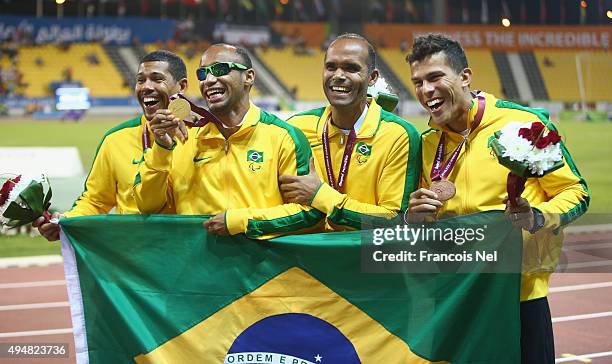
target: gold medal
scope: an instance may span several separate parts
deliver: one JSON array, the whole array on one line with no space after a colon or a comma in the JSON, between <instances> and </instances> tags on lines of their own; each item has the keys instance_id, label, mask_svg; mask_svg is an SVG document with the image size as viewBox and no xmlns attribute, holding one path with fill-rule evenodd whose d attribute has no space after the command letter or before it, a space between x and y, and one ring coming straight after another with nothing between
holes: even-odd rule
<instances>
[{"instance_id":1,"label":"gold medal","mask_svg":"<svg viewBox=\"0 0 612 364\"><path fill-rule=\"evenodd\" d=\"M169 103L168 108L177 119L184 120L189 116L191 112L191 107L188 101L178 98L173 100Z\"/></svg>"},{"instance_id":2,"label":"gold medal","mask_svg":"<svg viewBox=\"0 0 612 364\"><path fill-rule=\"evenodd\" d=\"M456 192L455 186L452 182L445 179L433 181L430 186L430 189L438 195L438 199L442 201L446 201L450 199L455 196Z\"/></svg>"}]
</instances>

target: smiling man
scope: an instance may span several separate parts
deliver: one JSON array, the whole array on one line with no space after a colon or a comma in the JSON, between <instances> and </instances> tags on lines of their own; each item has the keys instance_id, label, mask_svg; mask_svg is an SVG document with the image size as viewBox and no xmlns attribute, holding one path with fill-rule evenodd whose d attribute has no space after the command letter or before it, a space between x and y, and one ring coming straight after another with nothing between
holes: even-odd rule
<instances>
[{"instance_id":1,"label":"smiling man","mask_svg":"<svg viewBox=\"0 0 612 364\"><path fill-rule=\"evenodd\" d=\"M384 110L366 95L368 87L375 84L379 75L376 65L376 54L370 43L362 36L355 34L344 34L335 39L328 48L325 57L323 71L323 87L329 106L300 113L289 119L289 123L301 129L308 139L313 150L315 168L306 176L280 176L281 189L286 200L312 206L327 216L324 229L335 231L360 228L365 219L379 218L390 219L407 209L409 194L417 187L420 168L420 139L417 131L411 124L397 116Z\"/></svg>"},{"instance_id":2,"label":"smiling man","mask_svg":"<svg viewBox=\"0 0 612 364\"><path fill-rule=\"evenodd\" d=\"M200 90L211 111L218 119L220 123L211 123L190 130L188 140L183 144L176 142L176 130L182 123L166 110L158 110L159 117L154 117L150 123L155 139L154 146L146 152L134 185L135 198L142 213L155 213L170 207L180 214L208 214L215 215L203 223L210 234L231 235L243 233L252 238L267 238L289 232L301 232L318 223L323 216L317 211L295 203L284 203L276 181L281 174L308 175L311 152L307 140L298 129L259 108L250 101L249 94L255 79L255 73L248 55L244 49L226 44L217 44L208 48L202 56L197 75L200 82Z\"/></svg>"},{"instance_id":3,"label":"smiling man","mask_svg":"<svg viewBox=\"0 0 612 364\"><path fill-rule=\"evenodd\" d=\"M62 215L68 217L109 213L114 207L117 214L138 214L139 210L132 194L134 177L142 160L147 141L152 140L152 133L146 129L147 121L151 121L157 112L167 108L170 95L184 92L187 88L186 67L182 59L175 54L164 50L159 50L148 54L142 59L137 72L134 92L144 114L113 127L105 134L97 148L92 167L85 183L85 189L70 211ZM40 219L35 224L41 234L51 241L59 239L59 224L45 223ZM61 216L55 213L56 218Z\"/></svg>"},{"instance_id":4,"label":"smiling man","mask_svg":"<svg viewBox=\"0 0 612 364\"><path fill-rule=\"evenodd\" d=\"M521 348L523 364L540 364L555 363L554 344L550 312L547 299L549 277L556 267L556 260L563 242L562 227L585 213L589 203L588 188L564 145L561 144L566 165L540 178L529 178L516 208L507 201L506 179L508 172L491 153L488 145L490 137L509 123L540 121L552 129L546 110L529 108L511 102L497 99L492 95L482 92L469 90L473 74L463 49L458 42L438 33L415 38L411 55L407 59L418 100L431 116L430 123L431 129L422 134L423 160L422 187L411 195L409 212L415 222L427 216L440 218L449 215L460 215L489 210L505 210L512 223L523 230L523 272L521 282ZM441 197L442 190L434 191L433 184L442 179L454 186L457 192ZM434 165L449 165L448 175L431 174ZM454 154L458 156L453 164L448 162ZM441 159L436 151L445 149ZM529 267L531 261L539 262Z\"/></svg>"}]
</instances>

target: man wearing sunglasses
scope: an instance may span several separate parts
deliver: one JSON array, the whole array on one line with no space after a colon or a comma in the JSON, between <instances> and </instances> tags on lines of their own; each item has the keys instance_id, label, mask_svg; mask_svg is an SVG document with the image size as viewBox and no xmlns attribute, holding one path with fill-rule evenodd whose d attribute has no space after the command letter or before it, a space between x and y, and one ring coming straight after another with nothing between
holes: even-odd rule
<instances>
[{"instance_id":1,"label":"man wearing sunglasses","mask_svg":"<svg viewBox=\"0 0 612 364\"><path fill-rule=\"evenodd\" d=\"M374 85L379 75L376 65L376 54L370 43L362 36L355 34L345 34L334 40L326 51L323 72L323 88L330 105L298 114L289 119L289 123L300 128L308 139L313 149L315 168L311 168L311 173L304 176L281 176L279 180L284 197L288 201L312 206L327 216L325 230L361 229L361 222L393 218L406 209L410 193L417 188L420 165L420 137L413 125L395 115L384 110L366 95L368 87Z\"/></svg>"},{"instance_id":2,"label":"man wearing sunglasses","mask_svg":"<svg viewBox=\"0 0 612 364\"><path fill-rule=\"evenodd\" d=\"M158 50L143 56L137 72L134 93L142 109L142 115L115 126L106 133L98 146L91 170L85 182L85 190L77 200L71 210L63 214L67 217L101 214L108 214L114 207L117 214L139 214L132 192L134 176L143 157L143 152L147 145L146 141L153 139L151 133L146 127L147 122L161 117L165 118L165 110L168 106L170 95L184 92L187 88L187 78L185 62L176 54L163 50ZM40 218L34 224L42 235L50 241L59 240L59 225L55 223L43 223L44 218ZM53 217L58 218L63 216L57 213Z\"/></svg>"},{"instance_id":3,"label":"man wearing sunglasses","mask_svg":"<svg viewBox=\"0 0 612 364\"><path fill-rule=\"evenodd\" d=\"M187 141L183 144L175 142L175 133L182 122L170 114L167 119L151 122L155 143L146 153L135 182L134 190L137 203L142 213L155 213L169 206L180 214L207 214L214 215L203 224L209 233L222 235L243 233L252 238L266 238L289 232L305 231L318 223L324 216L316 210L294 203L284 203L277 181L279 175L308 175L311 152L308 142L300 130L259 108L250 102L249 94L256 76L248 54L241 48L224 44L217 44L208 48L203 54L197 74L201 93L218 122L210 122L201 127L190 129Z\"/></svg>"}]
</instances>

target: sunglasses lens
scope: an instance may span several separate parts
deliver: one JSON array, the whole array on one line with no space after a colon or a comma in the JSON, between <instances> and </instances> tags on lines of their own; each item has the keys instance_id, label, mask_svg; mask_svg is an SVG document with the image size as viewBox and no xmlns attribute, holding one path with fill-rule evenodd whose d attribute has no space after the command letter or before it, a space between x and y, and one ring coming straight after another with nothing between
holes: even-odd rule
<instances>
[{"instance_id":1,"label":"sunglasses lens","mask_svg":"<svg viewBox=\"0 0 612 364\"><path fill-rule=\"evenodd\" d=\"M204 68L198 68L196 71L197 76L198 80L202 81L206 79L207 74L207 70Z\"/></svg>"},{"instance_id":2,"label":"sunglasses lens","mask_svg":"<svg viewBox=\"0 0 612 364\"><path fill-rule=\"evenodd\" d=\"M229 64L225 63L217 63L211 66L211 73L216 77L227 75L230 71L231 70Z\"/></svg>"}]
</instances>

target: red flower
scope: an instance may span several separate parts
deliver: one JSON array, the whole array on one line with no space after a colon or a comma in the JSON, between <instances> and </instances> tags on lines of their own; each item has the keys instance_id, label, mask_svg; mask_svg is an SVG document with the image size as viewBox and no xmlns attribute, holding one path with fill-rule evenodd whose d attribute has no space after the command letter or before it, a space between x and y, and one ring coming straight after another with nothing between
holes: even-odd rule
<instances>
[{"instance_id":1,"label":"red flower","mask_svg":"<svg viewBox=\"0 0 612 364\"><path fill-rule=\"evenodd\" d=\"M528 128L523 128L519 129L519 136L531 142L532 142L532 134L530 129Z\"/></svg>"},{"instance_id":2,"label":"red flower","mask_svg":"<svg viewBox=\"0 0 612 364\"><path fill-rule=\"evenodd\" d=\"M548 137L546 136L541 136L540 138L536 140L535 146L539 149L543 149L547 147L550 143L550 141Z\"/></svg>"},{"instance_id":3,"label":"red flower","mask_svg":"<svg viewBox=\"0 0 612 364\"><path fill-rule=\"evenodd\" d=\"M20 180L21 179L21 175L19 175L13 179L9 179L5 182L0 190L0 206L2 206L6 201L9 197L10 193L14 187Z\"/></svg>"},{"instance_id":4,"label":"red flower","mask_svg":"<svg viewBox=\"0 0 612 364\"><path fill-rule=\"evenodd\" d=\"M553 130L550 130L547 136L548 140L549 138L550 144L556 144L561 141L561 138L557 132Z\"/></svg>"},{"instance_id":5,"label":"red flower","mask_svg":"<svg viewBox=\"0 0 612 364\"><path fill-rule=\"evenodd\" d=\"M545 126L541 123L537 122L533 122L535 123L532 123L531 128L532 137L537 138L540 136L545 128Z\"/></svg>"}]
</instances>

